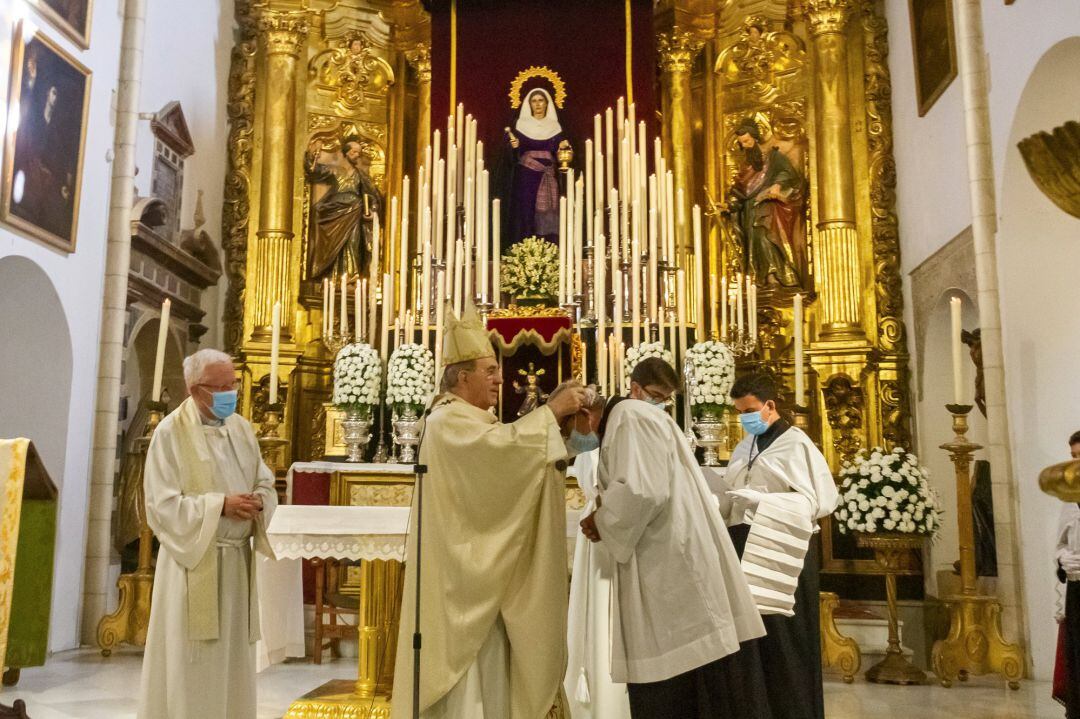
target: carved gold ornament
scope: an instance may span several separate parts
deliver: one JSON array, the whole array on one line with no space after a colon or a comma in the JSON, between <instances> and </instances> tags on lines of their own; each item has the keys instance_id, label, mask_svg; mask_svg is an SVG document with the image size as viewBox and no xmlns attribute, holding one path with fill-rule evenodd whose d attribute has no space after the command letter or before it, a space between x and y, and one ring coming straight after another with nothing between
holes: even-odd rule
<instances>
[{"instance_id":1,"label":"carved gold ornament","mask_svg":"<svg viewBox=\"0 0 1080 719\"><path fill-rule=\"evenodd\" d=\"M1018 147L1031 177L1040 190L1057 206L1070 215L1080 218L1080 122L1070 121L1050 132L1039 132L1019 142Z\"/></svg>"},{"instance_id":2,"label":"carved gold ornament","mask_svg":"<svg viewBox=\"0 0 1080 719\"><path fill-rule=\"evenodd\" d=\"M313 57L308 66L308 76L322 87L334 91L334 109L344 116L355 115L365 104L368 93L376 93L393 81L393 71L382 58L376 55L369 41L361 31L353 30L337 41L336 46L325 49Z\"/></svg>"},{"instance_id":3,"label":"carved gold ornament","mask_svg":"<svg viewBox=\"0 0 1080 719\"><path fill-rule=\"evenodd\" d=\"M563 109L565 101L567 95L564 82L557 72L545 66L531 66L519 72L511 84L509 94L512 109L519 109L523 101L521 94L524 84L528 79L536 77L548 80L554 88L553 98L556 108Z\"/></svg>"}]
</instances>

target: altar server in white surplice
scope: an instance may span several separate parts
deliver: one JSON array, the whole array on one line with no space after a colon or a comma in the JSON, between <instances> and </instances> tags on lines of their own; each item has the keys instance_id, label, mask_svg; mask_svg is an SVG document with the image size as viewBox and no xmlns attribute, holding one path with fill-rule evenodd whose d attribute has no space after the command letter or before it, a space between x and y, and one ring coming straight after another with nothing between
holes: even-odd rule
<instances>
[{"instance_id":1,"label":"altar server in white surplice","mask_svg":"<svg viewBox=\"0 0 1080 719\"><path fill-rule=\"evenodd\" d=\"M591 543L582 532L577 534L570 593L570 604L567 627L569 661L564 686L572 719L629 719L630 711L626 684L612 682L610 660L611 645L610 622L610 606L615 563L602 543ZM574 460L574 473L587 501L580 516L588 516L596 509L597 485L597 465L599 461L599 440L597 432L606 402L602 396L594 395L595 399L588 407L588 412L577 414L568 445L572 452L579 451Z\"/></svg>"},{"instance_id":2,"label":"altar server in white surplice","mask_svg":"<svg viewBox=\"0 0 1080 719\"><path fill-rule=\"evenodd\" d=\"M611 661L613 681L627 683L633 719L758 719L769 716L765 688L754 640L765 632L715 500L681 429L664 409L680 383L674 369L660 358L646 358L632 371L630 398L616 398L609 403L599 430L601 440L598 509L580 523L586 536L604 546L616 562Z\"/></svg>"},{"instance_id":3,"label":"altar server in white surplice","mask_svg":"<svg viewBox=\"0 0 1080 719\"><path fill-rule=\"evenodd\" d=\"M460 322L450 311L444 336L442 392L434 401L426 421L418 460L429 469L422 481L420 656L420 715L426 719L543 719L557 702L566 664L566 621L567 599L565 492L566 447L558 421L579 412L586 395L583 386L566 383L553 391L548 403L510 424L501 424L490 410L497 404L503 378L489 338L471 304ZM391 715L396 719L412 717L414 604L416 576L417 491L412 509Z\"/></svg>"},{"instance_id":4,"label":"altar server in white surplice","mask_svg":"<svg viewBox=\"0 0 1080 719\"><path fill-rule=\"evenodd\" d=\"M148 523L159 543L149 628L144 654L138 714L139 719L253 719L256 715L254 645L259 636L252 547L273 557L264 533L276 504L273 476L262 460L251 424L234 413L236 402L236 373L229 355L205 348L184 360L184 375L190 397L159 423L147 453L144 482Z\"/></svg>"},{"instance_id":5,"label":"altar server in white surplice","mask_svg":"<svg viewBox=\"0 0 1080 719\"><path fill-rule=\"evenodd\" d=\"M807 435L781 417L776 406L780 396L774 383L766 375L739 377L730 393L747 435L733 452L724 481L732 488L723 504L729 530L761 608L767 634L758 644L768 686L773 719L824 719L819 626L819 543L815 533L818 520L835 510L839 497L828 463ZM754 532L758 524L769 526L764 533ZM779 531L787 536L781 540L776 536Z\"/></svg>"}]
</instances>

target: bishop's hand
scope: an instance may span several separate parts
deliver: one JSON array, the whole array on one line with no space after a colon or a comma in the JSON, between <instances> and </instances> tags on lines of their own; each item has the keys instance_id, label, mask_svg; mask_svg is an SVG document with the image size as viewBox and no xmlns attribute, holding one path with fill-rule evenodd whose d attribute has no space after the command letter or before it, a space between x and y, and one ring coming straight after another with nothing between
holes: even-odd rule
<instances>
[{"instance_id":1,"label":"bishop's hand","mask_svg":"<svg viewBox=\"0 0 1080 719\"><path fill-rule=\"evenodd\" d=\"M580 411L586 400L586 390L576 379L560 384L551 394L547 402L547 406L555 416L556 420L561 420Z\"/></svg>"}]
</instances>

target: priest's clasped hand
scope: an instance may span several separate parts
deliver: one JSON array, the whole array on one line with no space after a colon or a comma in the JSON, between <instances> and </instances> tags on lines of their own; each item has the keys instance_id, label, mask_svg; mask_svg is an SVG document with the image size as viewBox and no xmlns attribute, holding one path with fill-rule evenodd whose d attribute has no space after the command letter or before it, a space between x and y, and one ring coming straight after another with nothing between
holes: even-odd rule
<instances>
[{"instance_id":1,"label":"priest's clasped hand","mask_svg":"<svg viewBox=\"0 0 1080 719\"><path fill-rule=\"evenodd\" d=\"M583 535L592 542L599 542L601 539L595 520L596 510L595 510L579 522ZM596 500L597 510L601 505L602 501L600 496L597 496Z\"/></svg>"},{"instance_id":2,"label":"priest's clasped hand","mask_svg":"<svg viewBox=\"0 0 1080 719\"><path fill-rule=\"evenodd\" d=\"M261 498L257 494L249 493L233 495L226 496L222 507L222 515L231 519L244 520L250 520L255 518L263 509L263 503Z\"/></svg>"},{"instance_id":3,"label":"priest's clasped hand","mask_svg":"<svg viewBox=\"0 0 1080 719\"><path fill-rule=\"evenodd\" d=\"M560 384L552 393L547 402L547 406L555 416L557 420L576 414L585 405L586 397L586 389L576 379Z\"/></svg>"}]
</instances>

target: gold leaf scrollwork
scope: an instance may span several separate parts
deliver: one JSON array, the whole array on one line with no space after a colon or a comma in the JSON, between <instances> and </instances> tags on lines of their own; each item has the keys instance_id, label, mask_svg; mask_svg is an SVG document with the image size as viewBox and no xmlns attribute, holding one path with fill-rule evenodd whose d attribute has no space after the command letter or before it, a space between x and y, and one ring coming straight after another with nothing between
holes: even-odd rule
<instances>
[{"instance_id":1,"label":"gold leaf scrollwork","mask_svg":"<svg viewBox=\"0 0 1080 719\"><path fill-rule=\"evenodd\" d=\"M716 63L716 71L740 98L735 100L736 105L750 102L761 103L771 103L781 96L789 93L798 79L798 71L806 65L807 56L803 41L794 34L784 30L771 31L769 22L764 16L754 15L745 19L741 33L737 40L721 54Z\"/></svg>"},{"instance_id":2,"label":"gold leaf scrollwork","mask_svg":"<svg viewBox=\"0 0 1080 719\"><path fill-rule=\"evenodd\" d=\"M235 0L235 16L238 26L238 39L231 53L226 112L229 125L227 145L227 161L222 214L222 239L228 282L224 306L224 342L226 350L234 355L239 352L243 338L243 308L246 280L247 244L250 209L250 177L254 134L255 58L257 50L257 30L252 0Z\"/></svg>"},{"instance_id":3,"label":"gold leaf scrollwork","mask_svg":"<svg viewBox=\"0 0 1080 719\"><path fill-rule=\"evenodd\" d=\"M555 71L545 66L531 66L519 72L512 82L508 93L512 109L519 109L523 101L521 94L524 84L529 79L535 77L546 79L553 86L553 101L558 109L563 109L567 95L565 84L560 75Z\"/></svg>"},{"instance_id":4,"label":"gold leaf scrollwork","mask_svg":"<svg viewBox=\"0 0 1080 719\"><path fill-rule=\"evenodd\" d=\"M836 375L829 379L823 388L827 422L834 433L833 445L843 464L851 461L862 446L861 431L863 427L864 405L863 390L847 375Z\"/></svg>"},{"instance_id":5,"label":"gold leaf scrollwork","mask_svg":"<svg viewBox=\"0 0 1080 719\"><path fill-rule=\"evenodd\" d=\"M907 393L899 380L884 380L879 383L879 393L882 428L882 436L889 447L896 447L911 448L911 437L908 419L910 415Z\"/></svg>"},{"instance_id":6,"label":"gold leaf scrollwork","mask_svg":"<svg viewBox=\"0 0 1080 719\"><path fill-rule=\"evenodd\" d=\"M334 92L333 106L338 113L345 116L353 116L366 105L368 93L377 94L393 81L392 68L376 53L362 31L354 30L338 40L335 46L330 47L315 55L308 64L309 78L317 83L319 89Z\"/></svg>"}]
</instances>

